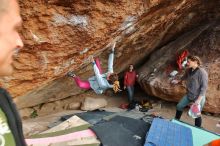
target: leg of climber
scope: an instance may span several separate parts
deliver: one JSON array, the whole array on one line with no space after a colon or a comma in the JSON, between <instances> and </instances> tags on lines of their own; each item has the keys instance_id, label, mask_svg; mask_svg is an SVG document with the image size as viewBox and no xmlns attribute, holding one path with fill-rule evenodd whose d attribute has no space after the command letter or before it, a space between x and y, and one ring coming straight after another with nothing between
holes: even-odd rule
<instances>
[{"instance_id":1,"label":"leg of climber","mask_svg":"<svg viewBox=\"0 0 220 146\"><path fill-rule=\"evenodd\" d=\"M82 80L78 77L72 72L68 72L67 75L68 76L72 78L75 82L77 86L83 89L91 89L90 84L88 81L84 81Z\"/></svg>"},{"instance_id":2,"label":"leg of climber","mask_svg":"<svg viewBox=\"0 0 220 146\"><path fill-rule=\"evenodd\" d=\"M74 78L76 85L77 83L77 86L83 89L88 89L86 90L91 89L89 81L84 81L82 80L78 77L73 77L73 80Z\"/></svg>"},{"instance_id":3,"label":"leg of climber","mask_svg":"<svg viewBox=\"0 0 220 146\"><path fill-rule=\"evenodd\" d=\"M93 67L96 79L98 83L101 88L104 87L106 87L106 84L103 77L102 76L99 69L96 64L94 60L92 63L93 63Z\"/></svg>"},{"instance_id":4,"label":"leg of climber","mask_svg":"<svg viewBox=\"0 0 220 146\"><path fill-rule=\"evenodd\" d=\"M100 61L97 57L95 60L95 64L96 64L99 70L100 74L102 74L102 69L101 68Z\"/></svg>"},{"instance_id":5,"label":"leg of climber","mask_svg":"<svg viewBox=\"0 0 220 146\"><path fill-rule=\"evenodd\" d=\"M114 72L113 69L114 53L114 51L116 43L114 43L111 49L111 53L109 54L108 63L108 71L109 73L113 73Z\"/></svg>"}]
</instances>

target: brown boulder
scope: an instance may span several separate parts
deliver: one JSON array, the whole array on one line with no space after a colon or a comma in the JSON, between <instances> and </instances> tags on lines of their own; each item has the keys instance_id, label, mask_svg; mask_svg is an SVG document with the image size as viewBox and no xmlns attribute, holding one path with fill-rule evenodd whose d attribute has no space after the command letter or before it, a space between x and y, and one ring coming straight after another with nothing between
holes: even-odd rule
<instances>
[{"instance_id":1,"label":"brown boulder","mask_svg":"<svg viewBox=\"0 0 220 146\"><path fill-rule=\"evenodd\" d=\"M209 24L198 28L190 32L183 35L174 41L163 47L153 54L151 56L149 60L143 66L140 70L139 82L141 86L148 94L159 97L166 100L178 102L182 97L186 91L184 86L180 85L172 86L170 83L170 79L169 74L172 70L177 70L176 69L174 64L171 71L168 73L166 72L168 67L176 61L176 52L180 52L186 49L192 54L200 56L203 62L203 67L208 71L209 77L209 84L207 93L206 98L206 103L204 109L206 111L214 113L220 113L220 91L218 90L218 86L220 82L220 58L219 60L220 52L220 37L220 32L219 30L220 22L216 22L215 24ZM178 72L177 77L183 75L183 73Z\"/></svg>"},{"instance_id":2,"label":"brown boulder","mask_svg":"<svg viewBox=\"0 0 220 146\"><path fill-rule=\"evenodd\" d=\"M106 99L102 98L96 98L86 97L84 101L85 102L82 102L81 110L91 111L94 110L105 107L106 105L107 107L107 103Z\"/></svg>"}]
</instances>

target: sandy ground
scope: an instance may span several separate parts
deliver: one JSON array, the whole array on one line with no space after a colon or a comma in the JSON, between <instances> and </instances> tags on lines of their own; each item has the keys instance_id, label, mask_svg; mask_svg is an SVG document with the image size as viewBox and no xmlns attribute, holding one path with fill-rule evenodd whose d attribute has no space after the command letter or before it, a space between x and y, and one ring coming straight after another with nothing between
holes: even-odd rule
<instances>
[{"instance_id":1,"label":"sandy ground","mask_svg":"<svg viewBox=\"0 0 220 146\"><path fill-rule=\"evenodd\" d=\"M48 129L47 126L51 123L57 120L61 116L79 112L83 112L81 111L73 110L75 111L64 111L57 113L35 118L33 119L28 119L23 121L24 132L26 136L38 133L47 129ZM153 113L159 116L161 116L167 119L170 119L174 118L175 113L175 109L176 103L167 102L159 99L147 96L147 95L140 90L138 90L135 94L136 99L139 100L146 99L150 100L153 104L154 110L153 108ZM110 108L115 109L113 108L118 107L123 103L127 103L126 91L119 94L114 95L110 93L111 94L105 95L98 95L91 91L92 92L88 92L82 96L89 97L100 98L104 98L106 99L108 103L107 108ZM216 128L216 124L220 118L220 117L217 117L209 115L203 114L203 122L202 126L205 130L206 129L215 133L219 133L220 135L220 128ZM181 118L182 121L189 123L193 125L194 125L194 119L190 118L187 114L187 110L186 108Z\"/></svg>"},{"instance_id":2,"label":"sandy ground","mask_svg":"<svg viewBox=\"0 0 220 146\"><path fill-rule=\"evenodd\" d=\"M176 109L176 103L173 103L165 101L151 97L147 97L147 95L141 92L136 94L135 96L138 100L147 99L154 103L154 113L159 116L161 116L167 119L173 119L175 115ZM220 119L220 117L213 116L203 113L202 118L203 122L202 123L202 127L207 130L220 134L220 128L217 128L216 125ZM127 102L126 96L127 95L123 94L119 97L113 97L116 99L112 99L112 97L109 99L107 99L111 102L109 103L114 106L114 105L118 106L120 105L119 103ZM181 118L181 122L182 121L192 124L190 125L194 125L194 119L193 119L187 115L188 109L189 108L186 108Z\"/></svg>"},{"instance_id":3,"label":"sandy ground","mask_svg":"<svg viewBox=\"0 0 220 146\"><path fill-rule=\"evenodd\" d=\"M138 90L135 95L136 99L140 101L140 100L145 99L147 99L152 102L154 106L154 110L155 114L164 118L169 119L173 119L175 116L176 108L176 104L178 103L166 102L168 101L161 100L157 98L147 96L147 95L140 90ZM218 116L211 116L211 114L205 113L203 113L202 118L203 122L202 123L202 127L207 130L212 131L212 132L220 134L220 128L217 128L216 125L220 119L220 117ZM190 118L187 113L189 108L185 108L184 112L180 120L190 124L193 125L194 125L194 119ZM126 95L124 92L122 95L123 100L124 99L126 99Z\"/></svg>"}]
</instances>

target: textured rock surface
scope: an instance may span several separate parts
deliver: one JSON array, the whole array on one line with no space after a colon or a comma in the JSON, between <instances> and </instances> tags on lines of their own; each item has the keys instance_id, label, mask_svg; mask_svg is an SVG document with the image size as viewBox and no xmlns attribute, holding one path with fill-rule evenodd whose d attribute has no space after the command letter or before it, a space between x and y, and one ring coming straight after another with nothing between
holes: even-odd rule
<instances>
[{"instance_id":1,"label":"textured rock surface","mask_svg":"<svg viewBox=\"0 0 220 146\"><path fill-rule=\"evenodd\" d=\"M115 72L122 73L130 63L140 66L144 63L148 56L152 54L158 49L185 33L203 24L218 19L219 0L208 1L200 0L154 0L130 1L124 0L120 1L112 0L107 1L103 0L97 0L91 1L83 0L79 1L75 0L71 0L27 1L20 1L22 15L24 22L22 34L26 48L20 51L20 55L16 58L14 75L1 80L2 85L8 89L16 99L15 100L19 109L26 107L30 107L49 102L53 102L74 95L83 93L84 91L75 86L71 79L64 77L65 73L69 70L73 70L79 75L86 79L93 74L90 64L88 62L88 55L100 56L103 68L106 69L106 65L108 50L111 43L117 39L115 65ZM164 97L167 91L162 91L155 88L155 92L146 91L154 95ZM174 90L170 97L177 97L182 94L182 90ZM210 87L217 87L214 83L210 82ZM199 43L194 40L194 44ZM150 64L148 68L153 68ZM216 77L220 77L217 73ZM141 85L145 86L145 83Z\"/></svg>"},{"instance_id":2,"label":"textured rock surface","mask_svg":"<svg viewBox=\"0 0 220 146\"><path fill-rule=\"evenodd\" d=\"M103 107L107 106L107 101L105 99L101 98L96 98L86 97L84 101L82 103L81 110L90 111L97 110L95 109L105 108Z\"/></svg>"},{"instance_id":3,"label":"textured rock surface","mask_svg":"<svg viewBox=\"0 0 220 146\"><path fill-rule=\"evenodd\" d=\"M88 61L87 59L89 55L94 55L102 51L101 49L109 43L114 37L114 32L124 27L123 22L127 19L140 16L144 11L143 2L139 1L108 1L100 0L94 1L60 0L40 1L34 0L36 1L20 1L22 17L24 21L24 25L22 33L24 39L25 47L20 53L15 64L16 71L14 75L7 79L11 82L4 82L5 84L14 96L21 96L36 89L49 84L55 79L62 77L68 70L72 69L77 70L81 69L83 65L87 65Z\"/></svg>"},{"instance_id":4,"label":"textured rock surface","mask_svg":"<svg viewBox=\"0 0 220 146\"><path fill-rule=\"evenodd\" d=\"M220 33L220 21L214 23L202 26L180 37L174 41L165 46L153 54L147 62L140 70L140 74L139 81L144 90L149 94L162 98L169 101L174 101L178 102L182 97L186 91L185 90L184 84L172 86L169 79L171 79L168 74L173 70L177 70L177 65L175 65L176 58L175 54L184 50L188 50L190 54L192 54L200 56L203 62L203 67L208 71L209 77L209 83L206 100L205 109L203 110L215 113L220 113L220 96L219 98L220 92L219 88L220 78L219 72L220 70L220 43L219 45L220 37L219 39ZM177 79L183 75L184 71L177 73ZM171 65L173 67L168 70L168 67Z\"/></svg>"}]
</instances>

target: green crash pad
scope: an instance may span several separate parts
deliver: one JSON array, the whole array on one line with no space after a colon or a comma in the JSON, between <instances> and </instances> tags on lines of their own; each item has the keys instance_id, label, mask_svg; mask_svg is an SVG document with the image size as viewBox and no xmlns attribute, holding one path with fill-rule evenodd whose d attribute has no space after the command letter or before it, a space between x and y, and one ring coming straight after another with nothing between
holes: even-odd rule
<instances>
[{"instance_id":1,"label":"green crash pad","mask_svg":"<svg viewBox=\"0 0 220 146\"><path fill-rule=\"evenodd\" d=\"M192 131L193 142L193 146L202 146L212 141L220 138L220 135L214 133L201 128L196 127L178 120L172 119L171 121L178 124L182 125L191 129Z\"/></svg>"}]
</instances>

